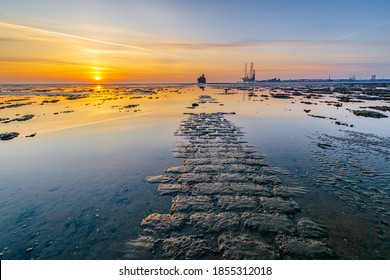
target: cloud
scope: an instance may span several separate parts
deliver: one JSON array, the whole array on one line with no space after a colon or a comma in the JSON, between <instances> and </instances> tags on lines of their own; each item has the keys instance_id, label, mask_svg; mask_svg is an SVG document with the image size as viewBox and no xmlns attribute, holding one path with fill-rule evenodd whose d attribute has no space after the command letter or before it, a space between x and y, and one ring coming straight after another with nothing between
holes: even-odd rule
<instances>
[{"instance_id":1,"label":"cloud","mask_svg":"<svg viewBox=\"0 0 390 280\"><path fill-rule=\"evenodd\" d=\"M77 63L62 61L50 59L40 59L26 58L22 58L4 57L0 57L0 61L3 62L7 62L26 63L37 63L44 64L48 63L52 64L69 65L85 66L85 65Z\"/></svg>"},{"instance_id":2,"label":"cloud","mask_svg":"<svg viewBox=\"0 0 390 280\"><path fill-rule=\"evenodd\" d=\"M390 21L388 21L377 25L371 26L370 27L359 30L356 31L348 34L343 35L334 39L333 41L338 41L344 39L349 38L362 33L373 30L383 27L390 24Z\"/></svg>"},{"instance_id":3,"label":"cloud","mask_svg":"<svg viewBox=\"0 0 390 280\"><path fill-rule=\"evenodd\" d=\"M22 30L43 34L47 35L63 37L79 40L113 46L131 49L145 52L147 53L156 54L173 57L179 57L176 55L172 54L143 47L140 47L132 45L112 42L107 41L103 40L99 40L86 37L80 36L59 32L52 31L44 29L42 29L21 25L12 24L4 22L0 22L0 26L13 29Z\"/></svg>"}]
</instances>

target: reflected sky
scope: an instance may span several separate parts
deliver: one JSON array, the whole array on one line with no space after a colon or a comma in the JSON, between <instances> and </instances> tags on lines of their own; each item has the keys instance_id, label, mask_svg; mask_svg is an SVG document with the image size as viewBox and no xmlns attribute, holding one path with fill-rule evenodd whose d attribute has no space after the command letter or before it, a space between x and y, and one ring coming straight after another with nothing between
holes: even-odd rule
<instances>
[{"instance_id":1,"label":"reflected sky","mask_svg":"<svg viewBox=\"0 0 390 280\"><path fill-rule=\"evenodd\" d=\"M327 208L333 203L357 221L350 227L376 223L371 208L362 213L338 198L328 195L335 192L330 188L323 191L315 186L318 170L332 164L332 158L336 157L338 162L345 160L341 151L332 156L332 149L326 152L330 155L320 158L327 164L322 164L312 155L312 151L322 151L317 145L319 135L343 136L347 131L369 133L390 138L389 131L384 129L388 124L388 119L373 119L358 117L347 110L361 106L384 104L379 101L368 101L364 103L343 103L342 107L329 106L322 101L335 101L337 96L325 95L318 99L310 99L314 104L309 105L300 102L307 100L302 96L286 99L272 98L270 94L283 91L269 88L243 89L218 85L207 86L204 91L197 87L185 85L175 86L106 85L65 87L57 86L24 86L21 91L19 86L1 87L0 106L33 102L29 105L0 109L0 118L13 118L27 114L35 114L33 118L27 121L0 123L0 133L14 131L21 133L18 138L8 141L0 141L0 207L1 214L0 247L6 259L120 259L123 255L123 247L126 242L139 234L141 220L150 213L168 213L170 205L170 198L161 196L155 191L155 187L145 182L145 176L162 174L166 167L180 165L183 161L173 157L171 151L181 139L172 135L187 113L214 112L236 112L227 116L232 122L242 127L249 145L254 145L259 153L268 155L267 161L273 166L284 167L293 174L287 180L313 188L311 195L320 197L321 201L326 201L321 208L310 205L315 217L328 224L333 233L340 235L340 224L332 224ZM303 109L310 109L312 114L337 119L355 127L337 126L335 120L312 118ZM303 197L299 203L304 210L313 198ZM211 102L200 103L200 95L208 95L215 99ZM339 169L321 170L323 176L329 176ZM374 256L357 248L360 258ZM372 236L366 237L362 228L360 233L365 238L383 245ZM386 174L382 163L375 171ZM381 177L381 183L386 184L387 177ZM360 155L359 151L348 154L353 156ZM31 253L26 252L27 248L34 248ZM24 137L37 132L35 137ZM376 160L375 156L369 159L371 163ZM194 103L199 103L198 107L190 107Z\"/></svg>"}]
</instances>

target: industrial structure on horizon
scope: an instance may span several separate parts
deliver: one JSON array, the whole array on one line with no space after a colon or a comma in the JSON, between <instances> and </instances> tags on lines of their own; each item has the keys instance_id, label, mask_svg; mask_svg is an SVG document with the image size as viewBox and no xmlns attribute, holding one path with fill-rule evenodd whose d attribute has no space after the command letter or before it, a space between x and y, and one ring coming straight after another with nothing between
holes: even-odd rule
<instances>
[{"instance_id":1,"label":"industrial structure on horizon","mask_svg":"<svg viewBox=\"0 0 390 280\"><path fill-rule=\"evenodd\" d=\"M244 77L242 78L243 82L256 82L255 77L255 73L254 64L255 63L251 62L250 66L250 70L248 73L247 68L247 63L245 63Z\"/></svg>"}]
</instances>

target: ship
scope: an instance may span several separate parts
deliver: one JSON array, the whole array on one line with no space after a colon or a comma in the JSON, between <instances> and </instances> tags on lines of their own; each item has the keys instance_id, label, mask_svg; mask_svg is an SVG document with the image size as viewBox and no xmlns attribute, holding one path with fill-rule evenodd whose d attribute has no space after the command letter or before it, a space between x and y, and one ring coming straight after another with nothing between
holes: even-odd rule
<instances>
[{"instance_id":1,"label":"ship","mask_svg":"<svg viewBox=\"0 0 390 280\"><path fill-rule=\"evenodd\" d=\"M242 78L243 82L253 82L257 81L255 79L255 75L254 64L255 63L251 62L250 66L250 70L248 73L247 68L247 63L245 63L244 77Z\"/></svg>"},{"instance_id":2,"label":"ship","mask_svg":"<svg viewBox=\"0 0 390 280\"><path fill-rule=\"evenodd\" d=\"M197 80L199 84L206 84L206 78L204 74L201 75L203 76L200 76Z\"/></svg>"}]
</instances>

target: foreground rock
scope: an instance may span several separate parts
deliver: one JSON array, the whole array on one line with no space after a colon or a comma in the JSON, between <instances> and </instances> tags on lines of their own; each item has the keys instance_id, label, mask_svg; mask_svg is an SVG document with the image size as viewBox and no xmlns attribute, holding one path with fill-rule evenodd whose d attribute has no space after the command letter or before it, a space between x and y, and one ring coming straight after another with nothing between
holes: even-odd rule
<instances>
[{"instance_id":1,"label":"foreground rock","mask_svg":"<svg viewBox=\"0 0 390 280\"><path fill-rule=\"evenodd\" d=\"M163 241L163 246L164 256L170 259L187 259L191 260L196 259L200 259L205 256L213 252L212 248L205 240L200 237L196 236L183 236L181 237L175 237L169 238Z\"/></svg>"},{"instance_id":2,"label":"foreground rock","mask_svg":"<svg viewBox=\"0 0 390 280\"><path fill-rule=\"evenodd\" d=\"M233 230L237 229L240 223L240 217L235 213L229 213L223 212L218 214L214 213L197 213L190 216L190 222L197 231L204 232L221 232L227 230Z\"/></svg>"},{"instance_id":3,"label":"foreground rock","mask_svg":"<svg viewBox=\"0 0 390 280\"><path fill-rule=\"evenodd\" d=\"M281 246L280 247L283 253L287 255L292 259L316 260L317 259L332 259L335 257L333 252L326 245L326 244L320 241L312 240L306 240L294 238L289 239L283 238L281 242Z\"/></svg>"},{"instance_id":4,"label":"foreground rock","mask_svg":"<svg viewBox=\"0 0 390 280\"><path fill-rule=\"evenodd\" d=\"M166 168L165 172L176 176L163 175L146 177L148 182L159 183L157 190L161 195L172 195L170 213L153 213L144 219L141 224L146 235L128 244L128 250L133 250L147 259L161 258L166 259L325 259L334 257L333 253L325 244L326 232L319 225L307 218L301 218L297 221L296 214L301 211L300 205L291 198L304 194L307 189L283 185L278 175L286 173L282 169L268 166L263 160L264 156L257 153L255 149L246 145L241 130L225 118L224 113L196 114L191 113L181 124L175 134L185 138L187 142L179 143L173 151L175 157L183 158L183 164ZM210 99L204 95L198 102Z\"/></svg>"},{"instance_id":5,"label":"foreground rock","mask_svg":"<svg viewBox=\"0 0 390 280\"><path fill-rule=\"evenodd\" d=\"M146 177L146 180L150 183L164 183L171 182L175 179L174 178L166 175L159 175L155 176L150 176Z\"/></svg>"},{"instance_id":6,"label":"foreground rock","mask_svg":"<svg viewBox=\"0 0 390 280\"><path fill-rule=\"evenodd\" d=\"M355 116L360 116L374 118L387 118L389 117L381 113L373 111L363 110L352 110L353 114L357 115Z\"/></svg>"},{"instance_id":7,"label":"foreground rock","mask_svg":"<svg viewBox=\"0 0 390 280\"><path fill-rule=\"evenodd\" d=\"M222 255L223 259L238 260L244 259L259 260L272 260L279 259L280 257L273 247L259 240L254 239L252 236L242 235L234 236L230 234L225 234L218 237L218 248Z\"/></svg>"},{"instance_id":8,"label":"foreground rock","mask_svg":"<svg viewBox=\"0 0 390 280\"><path fill-rule=\"evenodd\" d=\"M19 136L19 133L15 132L7 132L5 133L1 133L0 136L0 140L2 141L13 140L11 139L15 138Z\"/></svg>"}]
</instances>

